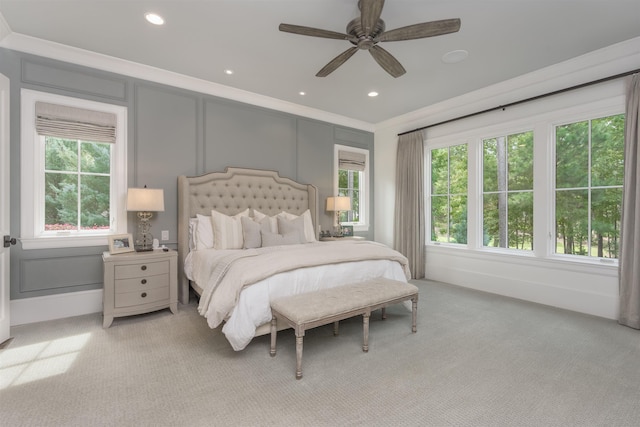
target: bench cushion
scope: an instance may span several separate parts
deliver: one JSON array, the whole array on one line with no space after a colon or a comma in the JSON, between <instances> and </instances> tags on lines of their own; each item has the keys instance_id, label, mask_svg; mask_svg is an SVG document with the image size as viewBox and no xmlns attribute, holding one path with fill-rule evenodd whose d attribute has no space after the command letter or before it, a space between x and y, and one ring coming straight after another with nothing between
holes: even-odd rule
<instances>
[{"instance_id":1,"label":"bench cushion","mask_svg":"<svg viewBox=\"0 0 640 427\"><path fill-rule=\"evenodd\" d=\"M345 285L318 291L290 296L272 301L271 306L273 310L299 325L311 322L329 317L380 304L386 301L409 296L418 292L418 288L414 285L396 280L381 278L376 278L367 281Z\"/></svg>"}]
</instances>

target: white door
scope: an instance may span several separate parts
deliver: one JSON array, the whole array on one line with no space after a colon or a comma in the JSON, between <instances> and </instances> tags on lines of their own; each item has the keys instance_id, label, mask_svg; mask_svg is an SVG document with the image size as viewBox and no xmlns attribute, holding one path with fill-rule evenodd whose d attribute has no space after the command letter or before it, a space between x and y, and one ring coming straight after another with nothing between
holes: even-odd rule
<instances>
[{"instance_id":1,"label":"white door","mask_svg":"<svg viewBox=\"0 0 640 427\"><path fill-rule=\"evenodd\" d=\"M4 245L5 236L10 236L9 208L10 176L9 141L9 79L0 73L0 234L3 238L3 244L0 248L0 345L9 338L10 330L10 319L9 315L10 297L9 261L10 248Z\"/></svg>"}]
</instances>

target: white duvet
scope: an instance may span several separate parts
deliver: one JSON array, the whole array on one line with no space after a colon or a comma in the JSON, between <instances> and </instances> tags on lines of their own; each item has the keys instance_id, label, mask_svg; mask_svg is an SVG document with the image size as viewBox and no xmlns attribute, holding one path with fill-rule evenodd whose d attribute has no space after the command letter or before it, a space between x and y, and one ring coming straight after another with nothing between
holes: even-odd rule
<instances>
[{"instance_id":1,"label":"white duvet","mask_svg":"<svg viewBox=\"0 0 640 427\"><path fill-rule=\"evenodd\" d=\"M198 311L207 318L209 326L213 328L218 326L223 316L225 321L222 330L235 351L243 350L254 337L258 327L271 321L270 301L276 298L333 287L377 277L382 277L404 281L409 277L406 258L389 248L384 249L390 253L389 259L368 259L334 262L324 265L314 265L270 274L278 269L264 267L266 276L254 282L250 279L248 284L235 284L242 271L229 273L234 282L228 286L237 288L237 296L233 300L232 308L222 310L215 305L218 304L216 292L227 292L220 299L229 299L234 293L221 289L228 284L222 283L226 272L233 264L234 257L239 256L241 260L237 264L242 264L247 271L247 265L260 269L259 255L263 252L271 253L272 258L274 250L291 259L295 253L295 265L303 265L301 250L319 245L315 250L329 251L337 254L342 253L365 252L363 247L345 242L325 242L316 244L298 245L299 249L293 248L277 247L272 250L259 249L256 254L248 253L249 250L209 250L197 251L190 254L185 268L190 276L203 291ZM253 271L249 274L252 278L261 276ZM367 242L367 244L378 245L377 251L381 245ZM356 259L352 254L346 257ZM218 276L214 281L211 276ZM221 269L220 265L227 264Z\"/></svg>"}]
</instances>

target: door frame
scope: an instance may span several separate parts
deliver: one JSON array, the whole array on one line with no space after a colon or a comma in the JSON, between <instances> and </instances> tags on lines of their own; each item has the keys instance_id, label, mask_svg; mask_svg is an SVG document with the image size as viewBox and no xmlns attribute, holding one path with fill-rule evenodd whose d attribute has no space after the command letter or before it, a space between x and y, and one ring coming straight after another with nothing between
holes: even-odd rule
<instances>
[{"instance_id":1,"label":"door frame","mask_svg":"<svg viewBox=\"0 0 640 427\"><path fill-rule=\"evenodd\" d=\"M9 130L10 122L10 82L8 78L0 73L0 169L2 172L0 174L0 236L10 235L10 176L11 172L10 165L10 134ZM0 248L0 348L10 337L10 248L5 248L3 244Z\"/></svg>"}]
</instances>

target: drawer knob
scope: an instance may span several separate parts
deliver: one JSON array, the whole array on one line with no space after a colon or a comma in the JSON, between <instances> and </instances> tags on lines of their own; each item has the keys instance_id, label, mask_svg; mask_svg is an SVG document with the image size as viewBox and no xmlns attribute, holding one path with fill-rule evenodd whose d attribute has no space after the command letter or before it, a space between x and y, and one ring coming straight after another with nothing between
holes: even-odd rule
<instances>
[{"instance_id":1,"label":"drawer knob","mask_svg":"<svg viewBox=\"0 0 640 427\"><path fill-rule=\"evenodd\" d=\"M141 295L142 298L145 298L147 295L146 291L145 293L144 291Z\"/></svg>"},{"instance_id":2,"label":"drawer knob","mask_svg":"<svg viewBox=\"0 0 640 427\"><path fill-rule=\"evenodd\" d=\"M142 279L141 282L142 284L146 284L147 283L147 279Z\"/></svg>"},{"instance_id":3,"label":"drawer knob","mask_svg":"<svg viewBox=\"0 0 640 427\"><path fill-rule=\"evenodd\" d=\"M143 271L147 269L147 267L148 266L145 265L141 266L141 270L143 270Z\"/></svg>"}]
</instances>

